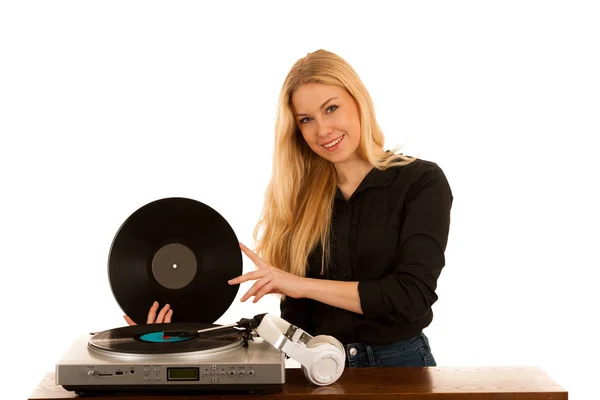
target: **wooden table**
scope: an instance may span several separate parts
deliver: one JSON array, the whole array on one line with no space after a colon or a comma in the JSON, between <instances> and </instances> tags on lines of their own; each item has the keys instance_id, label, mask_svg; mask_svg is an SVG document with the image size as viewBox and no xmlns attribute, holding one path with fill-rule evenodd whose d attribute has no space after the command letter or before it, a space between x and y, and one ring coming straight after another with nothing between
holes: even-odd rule
<instances>
[{"instance_id":1,"label":"wooden table","mask_svg":"<svg viewBox=\"0 0 600 400\"><path fill-rule=\"evenodd\" d=\"M394 399L416 400L421 399L456 400L568 400L568 392L556 383L540 369L535 367L498 367L460 368L442 367L416 368L360 368L346 369L342 377L330 386L320 387L310 384L299 369L286 369L286 382L281 392L267 395L233 395L215 394L201 395L195 394L163 395L159 393L141 394L104 394L89 398L100 400L152 400L166 398L174 400L209 399L290 399L298 400L306 398L313 399L359 399L363 400ZM61 387L55 385L54 372L46 374L44 379L30 396L28 400L57 399L72 399L78 397L75 393L66 391Z\"/></svg>"}]
</instances>

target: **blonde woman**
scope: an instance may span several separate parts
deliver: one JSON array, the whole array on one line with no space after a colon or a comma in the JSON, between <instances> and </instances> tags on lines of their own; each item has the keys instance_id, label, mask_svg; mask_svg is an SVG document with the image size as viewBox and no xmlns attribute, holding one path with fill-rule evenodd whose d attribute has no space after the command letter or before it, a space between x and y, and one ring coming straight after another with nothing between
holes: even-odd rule
<instances>
[{"instance_id":1,"label":"blonde woman","mask_svg":"<svg viewBox=\"0 0 600 400\"><path fill-rule=\"evenodd\" d=\"M242 244L241 249L256 264L257 269L232 280L230 285L252 280L256 281L241 301L254 297L255 302L268 293L282 293L281 317L314 335L324 334L336 337L346 346L348 366L436 366L435 360L423 331L432 321L432 306L436 299L437 280L444 265L453 196L444 173L435 163L407 157L384 149L384 137L377 123L371 98L357 74L345 60L330 52L318 50L297 61L285 79L279 99L272 178L267 190L263 214L255 232L257 244L255 253Z\"/></svg>"},{"instance_id":2,"label":"blonde woman","mask_svg":"<svg viewBox=\"0 0 600 400\"><path fill-rule=\"evenodd\" d=\"M443 171L434 163L384 150L384 136L377 122L369 93L352 67L344 60L331 52L320 50L309 54L296 62L288 73L280 93L275 131L275 144L272 178L266 192L264 210L255 231L256 247L255 252L240 243L241 250L256 264L257 269L229 281L232 286L247 281L255 281L241 301L254 297L255 302L268 293L282 294L281 317L313 335L332 335L345 345L348 367L383 366L435 366L436 362L423 331L433 320L432 307L436 300L437 280L444 265L453 196ZM155 322L169 322L172 311L164 307ZM147 320L154 322L158 307L155 303Z\"/></svg>"}]
</instances>

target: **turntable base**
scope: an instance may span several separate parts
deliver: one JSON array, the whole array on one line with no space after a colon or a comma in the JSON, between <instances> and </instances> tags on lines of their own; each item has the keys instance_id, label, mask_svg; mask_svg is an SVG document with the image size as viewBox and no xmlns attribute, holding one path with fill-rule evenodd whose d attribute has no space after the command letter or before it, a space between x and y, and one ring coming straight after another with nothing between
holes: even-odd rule
<instances>
[{"instance_id":1,"label":"turntable base","mask_svg":"<svg viewBox=\"0 0 600 400\"><path fill-rule=\"evenodd\" d=\"M277 350L261 338L257 336L244 347L241 340L218 349L183 353L147 354L114 353L106 351L100 351L89 346L91 335L87 334L80 337L56 365L56 384L79 394L113 391L166 391L170 392L191 391L279 391L285 380L285 354Z\"/></svg>"}]
</instances>

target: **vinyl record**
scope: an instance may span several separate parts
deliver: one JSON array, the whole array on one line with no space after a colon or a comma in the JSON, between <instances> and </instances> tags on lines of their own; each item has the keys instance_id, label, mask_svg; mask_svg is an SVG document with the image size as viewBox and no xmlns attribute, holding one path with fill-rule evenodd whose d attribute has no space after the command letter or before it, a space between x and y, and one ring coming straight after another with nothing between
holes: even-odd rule
<instances>
[{"instance_id":1,"label":"vinyl record","mask_svg":"<svg viewBox=\"0 0 600 400\"><path fill-rule=\"evenodd\" d=\"M202 333L198 337L182 338L165 338L162 330L177 330L194 331L212 327L218 325L191 323L165 323L157 324L130 326L99 332L90 338L89 345L93 348L117 353L140 354L161 354L216 350L228 345L235 345L237 341L241 345L242 341L240 332L232 327L221 330Z\"/></svg>"},{"instance_id":2,"label":"vinyl record","mask_svg":"<svg viewBox=\"0 0 600 400\"><path fill-rule=\"evenodd\" d=\"M212 324L224 314L235 298L239 285L228 285L227 281L242 274L242 257L238 239L230 225L217 211L198 201L185 198L165 198L147 204L136 211L124 222L116 234L111 247L108 262L109 281L114 296L121 309L139 325L146 324L148 312L154 301L158 301L161 309L167 302L173 310L172 322L187 322Z\"/></svg>"}]
</instances>

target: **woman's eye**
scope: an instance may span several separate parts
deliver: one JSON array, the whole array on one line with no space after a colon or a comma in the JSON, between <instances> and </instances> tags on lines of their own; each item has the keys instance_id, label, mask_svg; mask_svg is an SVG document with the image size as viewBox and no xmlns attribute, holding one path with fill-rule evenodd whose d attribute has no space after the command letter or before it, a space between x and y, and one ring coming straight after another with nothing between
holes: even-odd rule
<instances>
[{"instance_id":1,"label":"woman's eye","mask_svg":"<svg viewBox=\"0 0 600 400\"><path fill-rule=\"evenodd\" d=\"M309 122L310 118L308 117L304 117L306 118L302 118L299 122L302 124L306 124L305 123Z\"/></svg>"},{"instance_id":2,"label":"woman's eye","mask_svg":"<svg viewBox=\"0 0 600 400\"><path fill-rule=\"evenodd\" d=\"M334 111L339 107L336 105L331 105L331 106L327 108L327 112L329 113Z\"/></svg>"}]
</instances>

